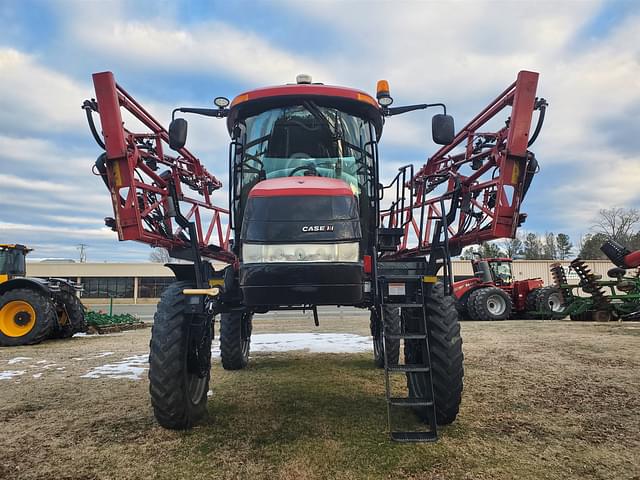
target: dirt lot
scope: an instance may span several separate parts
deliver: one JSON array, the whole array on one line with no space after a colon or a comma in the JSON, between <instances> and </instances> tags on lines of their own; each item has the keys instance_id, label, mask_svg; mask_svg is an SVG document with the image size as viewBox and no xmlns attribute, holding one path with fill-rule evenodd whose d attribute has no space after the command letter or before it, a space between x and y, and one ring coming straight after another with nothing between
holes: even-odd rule
<instances>
[{"instance_id":1,"label":"dirt lot","mask_svg":"<svg viewBox=\"0 0 640 480\"><path fill-rule=\"evenodd\" d=\"M327 478L498 479L589 478L640 479L640 323L606 324L513 321L496 323L463 323L466 362L465 390L458 422L442 430L439 443L427 445L392 444L387 438L382 372L371 368L371 353L336 354L295 352L254 354L249 370L228 373L215 363L209 421L189 432L169 432L155 425L147 397L146 358L150 329L98 337L81 337L34 346L0 349L0 479L268 478L301 479ZM361 318L325 319L318 330L307 321L280 323L273 317L255 322L254 333L281 331L350 332L366 336L368 325Z\"/></svg>"}]
</instances>

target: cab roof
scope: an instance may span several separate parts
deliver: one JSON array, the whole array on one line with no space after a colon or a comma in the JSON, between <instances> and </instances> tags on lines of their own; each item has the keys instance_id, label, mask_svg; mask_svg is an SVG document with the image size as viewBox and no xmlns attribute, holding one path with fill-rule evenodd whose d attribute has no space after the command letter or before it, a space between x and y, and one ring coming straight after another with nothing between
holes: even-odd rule
<instances>
[{"instance_id":1,"label":"cab roof","mask_svg":"<svg viewBox=\"0 0 640 480\"><path fill-rule=\"evenodd\" d=\"M277 108L298 103L305 100L314 100L324 105L329 105L366 118L374 124L378 138L381 136L383 123L382 110L375 99L365 92L352 88L319 84L292 84L288 85L265 87L252 90L237 95L230 104L230 111L227 121L227 126L230 134L238 118L244 118L272 108Z\"/></svg>"}]
</instances>

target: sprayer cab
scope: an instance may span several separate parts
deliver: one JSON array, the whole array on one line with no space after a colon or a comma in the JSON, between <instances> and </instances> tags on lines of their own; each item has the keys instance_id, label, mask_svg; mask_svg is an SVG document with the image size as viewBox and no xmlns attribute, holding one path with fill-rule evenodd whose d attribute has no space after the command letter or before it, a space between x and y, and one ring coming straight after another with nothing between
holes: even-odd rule
<instances>
[{"instance_id":1,"label":"sprayer cab","mask_svg":"<svg viewBox=\"0 0 640 480\"><path fill-rule=\"evenodd\" d=\"M299 83L295 85L256 90L239 96L232 102L227 122L232 139L231 163L233 224L235 228L240 262L239 282L245 304L265 308L280 305L357 305L363 303L369 279L364 267L364 257L372 255L378 209L377 183L378 169L375 143L382 133L383 112L374 99L365 93L338 87Z\"/></svg>"}]
</instances>

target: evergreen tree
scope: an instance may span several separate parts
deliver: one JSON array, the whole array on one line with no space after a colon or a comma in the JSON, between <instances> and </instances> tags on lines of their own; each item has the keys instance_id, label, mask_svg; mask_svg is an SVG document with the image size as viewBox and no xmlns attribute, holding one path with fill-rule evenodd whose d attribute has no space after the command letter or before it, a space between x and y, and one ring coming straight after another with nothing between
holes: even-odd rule
<instances>
[{"instance_id":1,"label":"evergreen tree","mask_svg":"<svg viewBox=\"0 0 640 480\"><path fill-rule=\"evenodd\" d=\"M608 238L604 233L597 233L595 234L587 234L582 238L580 248L579 257L584 260L590 260L605 259L607 258L600 249L602 245Z\"/></svg>"},{"instance_id":2,"label":"evergreen tree","mask_svg":"<svg viewBox=\"0 0 640 480\"><path fill-rule=\"evenodd\" d=\"M499 258L505 256L501 250L497 244L493 242L483 242L481 246L481 253L483 258Z\"/></svg>"},{"instance_id":3,"label":"evergreen tree","mask_svg":"<svg viewBox=\"0 0 640 480\"><path fill-rule=\"evenodd\" d=\"M564 260L570 257L573 245L570 241L569 236L563 233L559 233L556 237L557 253L557 259Z\"/></svg>"},{"instance_id":4,"label":"evergreen tree","mask_svg":"<svg viewBox=\"0 0 640 480\"><path fill-rule=\"evenodd\" d=\"M524 241L523 252L525 259L530 260L536 260L542 258L542 244L539 238L536 234L531 232L527 234Z\"/></svg>"}]
</instances>

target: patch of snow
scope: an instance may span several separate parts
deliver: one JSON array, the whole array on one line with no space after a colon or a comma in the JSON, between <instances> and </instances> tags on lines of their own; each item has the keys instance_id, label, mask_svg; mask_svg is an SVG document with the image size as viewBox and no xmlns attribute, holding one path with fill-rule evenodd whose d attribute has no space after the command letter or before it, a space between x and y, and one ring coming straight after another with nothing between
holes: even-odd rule
<instances>
[{"instance_id":1,"label":"patch of snow","mask_svg":"<svg viewBox=\"0 0 640 480\"><path fill-rule=\"evenodd\" d=\"M81 337L88 336L88 334L87 333L79 332L74 334L73 333L72 337Z\"/></svg>"},{"instance_id":2,"label":"patch of snow","mask_svg":"<svg viewBox=\"0 0 640 480\"><path fill-rule=\"evenodd\" d=\"M143 355L138 355L126 358L121 361L96 367L85 374L80 377L82 378L108 378L123 379L140 380L145 371L148 369L148 354Z\"/></svg>"},{"instance_id":3,"label":"patch of snow","mask_svg":"<svg viewBox=\"0 0 640 480\"><path fill-rule=\"evenodd\" d=\"M56 363L52 363L50 364L44 365L42 368L46 369L56 367L57 365Z\"/></svg>"},{"instance_id":4,"label":"patch of snow","mask_svg":"<svg viewBox=\"0 0 640 480\"><path fill-rule=\"evenodd\" d=\"M17 357L10 359L8 362L9 365L11 365L22 362L26 360L30 360L33 358L31 357Z\"/></svg>"},{"instance_id":5,"label":"patch of snow","mask_svg":"<svg viewBox=\"0 0 640 480\"><path fill-rule=\"evenodd\" d=\"M35 378L40 378L42 375L42 373L37 373L32 375L34 379Z\"/></svg>"},{"instance_id":6,"label":"patch of snow","mask_svg":"<svg viewBox=\"0 0 640 480\"><path fill-rule=\"evenodd\" d=\"M109 356L114 354L116 352L111 352L107 351L109 352L103 352L93 355L92 358L99 358Z\"/></svg>"},{"instance_id":7,"label":"patch of snow","mask_svg":"<svg viewBox=\"0 0 640 480\"><path fill-rule=\"evenodd\" d=\"M19 371L0 371L0 380L9 380L9 379L23 375L25 373L24 369Z\"/></svg>"},{"instance_id":8,"label":"patch of snow","mask_svg":"<svg viewBox=\"0 0 640 480\"><path fill-rule=\"evenodd\" d=\"M256 334L251 336L251 352L281 352L301 350L317 353L354 353L372 351L372 342L371 337L357 335L353 334L335 333L284 333L282 334ZM213 355L219 355L219 342L215 342L212 351Z\"/></svg>"},{"instance_id":9,"label":"patch of snow","mask_svg":"<svg viewBox=\"0 0 640 480\"><path fill-rule=\"evenodd\" d=\"M49 362L48 360L41 360L36 362L38 364L50 363Z\"/></svg>"},{"instance_id":10,"label":"patch of snow","mask_svg":"<svg viewBox=\"0 0 640 480\"><path fill-rule=\"evenodd\" d=\"M213 391L212 390L208 390L207 395L207 397L211 397L213 395Z\"/></svg>"},{"instance_id":11,"label":"patch of snow","mask_svg":"<svg viewBox=\"0 0 640 480\"><path fill-rule=\"evenodd\" d=\"M56 370L61 371L61 370L65 370L65 367L59 367L57 368L56 369Z\"/></svg>"}]
</instances>

